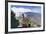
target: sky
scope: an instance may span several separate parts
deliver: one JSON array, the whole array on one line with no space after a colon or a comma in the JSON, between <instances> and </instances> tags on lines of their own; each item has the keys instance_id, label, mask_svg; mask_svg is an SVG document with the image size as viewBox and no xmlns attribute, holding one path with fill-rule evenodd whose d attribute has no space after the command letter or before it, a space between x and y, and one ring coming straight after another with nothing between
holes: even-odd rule
<instances>
[{"instance_id":1,"label":"sky","mask_svg":"<svg viewBox=\"0 0 46 34\"><path fill-rule=\"evenodd\" d=\"M22 8L26 9L31 10L31 12L37 13L41 13L41 7L39 6L17 6L13 5L10 7L15 7L17 10L17 8ZM21 10L22 10L23 9L21 9Z\"/></svg>"},{"instance_id":2,"label":"sky","mask_svg":"<svg viewBox=\"0 0 46 34\"><path fill-rule=\"evenodd\" d=\"M15 6L13 5L12 4L11 9L16 15L16 17L20 17L19 16L26 12L30 12L37 13L41 14L41 7L39 6ZM27 16L27 14L25 14L23 15Z\"/></svg>"}]
</instances>

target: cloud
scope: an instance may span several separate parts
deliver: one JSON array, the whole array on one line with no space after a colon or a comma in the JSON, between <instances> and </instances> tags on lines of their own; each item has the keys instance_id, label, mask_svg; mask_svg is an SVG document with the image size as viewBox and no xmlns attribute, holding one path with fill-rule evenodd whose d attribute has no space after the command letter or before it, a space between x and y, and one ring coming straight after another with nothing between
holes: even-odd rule
<instances>
[{"instance_id":1,"label":"cloud","mask_svg":"<svg viewBox=\"0 0 46 34\"><path fill-rule=\"evenodd\" d=\"M19 12L23 13L24 12L31 12L31 9L20 7L21 8L12 7L11 9L14 13Z\"/></svg>"},{"instance_id":2,"label":"cloud","mask_svg":"<svg viewBox=\"0 0 46 34\"><path fill-rule=\"evenodd\" d=\"M31 9L20 7L21 8L12 7L11 9L16 15L16 17L19 17L21 14L21 17L23 13L27 12L31 12ZM26 15L25 14L25 16L26 16Z\"/></svg>"}]
</instances>

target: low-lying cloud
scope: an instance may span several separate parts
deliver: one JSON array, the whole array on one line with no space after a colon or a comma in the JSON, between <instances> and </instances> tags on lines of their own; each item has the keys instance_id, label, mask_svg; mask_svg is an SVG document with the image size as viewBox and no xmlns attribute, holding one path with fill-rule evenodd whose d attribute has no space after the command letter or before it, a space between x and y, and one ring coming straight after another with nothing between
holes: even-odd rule
<instances>
[{"instance_id":1,"label":"low-lying cloud","mask_svg":"<svg viewBox=\"0 0 46 34\"><path fill-rule=\"evenodd\" d=\"M20 7L21 8L12 7L11 9L16 15L16 17L18 17L24 13L27 12L31 12L31 9ZM24 14L25 16L27 15L25 14Z\"/></svg>"}]
</instances>

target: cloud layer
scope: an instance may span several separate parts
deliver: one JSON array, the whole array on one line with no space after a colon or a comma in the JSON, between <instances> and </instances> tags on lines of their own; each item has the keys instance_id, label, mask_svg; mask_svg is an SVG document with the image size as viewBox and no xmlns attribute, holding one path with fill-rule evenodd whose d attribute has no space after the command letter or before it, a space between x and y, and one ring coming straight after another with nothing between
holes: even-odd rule
<instances>
[{"instance_id":1,"label":"cloud layer","mask_svg":"<svg viewBox=\"0 0 46 34\"><path fill-rule=\"evenodd\" d=\"M12 7L11 9L16 15L16 17L22 16L23 13L27 12L31 12L31 9L24 8L20 7L21 8ZM25 16L27 15L25 14L24 14Z\"/></svg>"},{"instance_id":2,"label":"cloud layer","mask_svg":"<svg viewBox=\"0 0 46 34\"><path fill-rule=\"evenodd\" d=\"M12 7L11 9L14 13L19 12L23 13L24 12L31 12L31 9L25 8L19 7L21 8Z\"/></svg>"}]
</instances>

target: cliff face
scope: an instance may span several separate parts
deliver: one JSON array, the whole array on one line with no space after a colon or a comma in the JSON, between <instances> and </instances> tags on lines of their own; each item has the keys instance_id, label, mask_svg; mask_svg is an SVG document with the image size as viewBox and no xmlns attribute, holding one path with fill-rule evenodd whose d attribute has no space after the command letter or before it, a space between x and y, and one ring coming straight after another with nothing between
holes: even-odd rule
<instances>
[{"instance_id":1,"label":"cliff face","mask_svg":"<svg viewBox=\"0 0 46 34\"><path fill-rule=\"evenodd\" d=\"M19 24L19 20L16 20L15 16L14 18L15 14L11 11L11 28L17 28Z\"/></svg>"}]
</instances>

